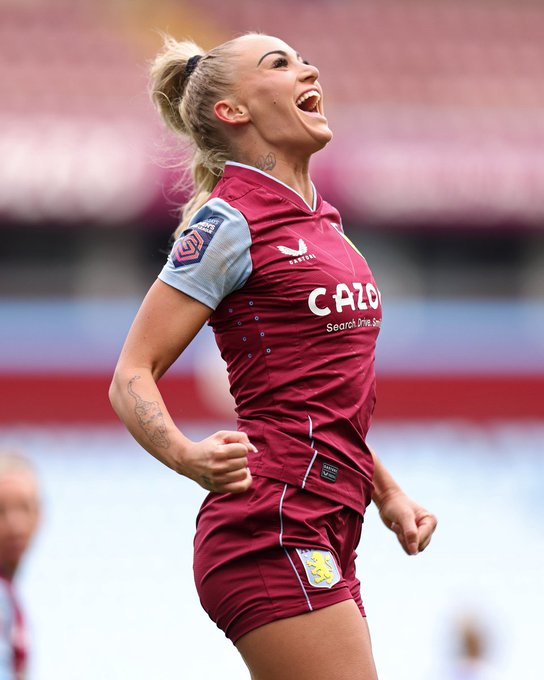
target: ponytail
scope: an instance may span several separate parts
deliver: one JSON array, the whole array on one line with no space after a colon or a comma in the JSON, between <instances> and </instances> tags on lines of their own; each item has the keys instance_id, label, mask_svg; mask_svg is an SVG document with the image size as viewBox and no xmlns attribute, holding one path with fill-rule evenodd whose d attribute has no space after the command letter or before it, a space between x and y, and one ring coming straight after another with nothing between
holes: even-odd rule
<instances>
[{"instance_id":1,"label":"ponytail","mask_svg":"<svg viewBox=\"0 0 544 680\"><path fill-rule=\"evenodd\" d=\"M176 237L185 229L191 217L207 200L222 175L225 163L231 155L230 147L215 117L213 109L215 103L232 91L232 40L205 53L196 43L189 41L179 42L165 34L163 50L156 57L151 67L151 97L160 115L167 127L177 134L189 138L193 148L192 157L187 163L191 169L194 191L181 213L181 222L175 232Z\"/></svg>"}]
</instances>

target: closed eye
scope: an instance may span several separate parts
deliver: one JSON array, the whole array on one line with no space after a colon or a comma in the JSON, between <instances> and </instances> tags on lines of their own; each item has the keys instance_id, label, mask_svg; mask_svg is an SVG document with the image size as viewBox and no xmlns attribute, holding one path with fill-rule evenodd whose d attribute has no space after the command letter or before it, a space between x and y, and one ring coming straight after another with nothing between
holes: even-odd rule
<instances>
[{"instance_id":1,"label":"closed eye","mask_svg":"<svg viewBox=\"0 0 544 680\"><path fill-rule=\"evenodd\" d=\"M287 67L288 66L288 62L287 58L283 57L280 57L273 61L272 67L275 68ZM301 60L301 62L305 65L310 65L310 62L307 60Z\"/></svg>"},{"instance_id":2,"label":"closed eye","mask_svg":"<svg viewBox=\"0 0 544 680\"><path fill-rule=\"evenodd\" d=\"M276 59L275 59L272 65L273 68L277 68L286 67L288 66L288 60L284 57L280 57Z\"/></svg>"}]
</instances>

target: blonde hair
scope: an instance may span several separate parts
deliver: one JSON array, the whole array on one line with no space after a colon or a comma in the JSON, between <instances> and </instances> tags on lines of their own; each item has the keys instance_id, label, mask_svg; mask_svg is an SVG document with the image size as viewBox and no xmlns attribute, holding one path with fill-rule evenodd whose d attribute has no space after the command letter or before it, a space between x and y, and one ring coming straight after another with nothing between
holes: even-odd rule
<instances>
[{"instance_id":1,"label":"blonde hair","mask_svg":"<svg viewBox=\"0 0 544 680\"><path fill-rule=\"evenodd\" d=\"M197 44L190 40L179 42L170 36L163 34L164 46L151 65L151 97L164 122L175 133L188 137L193 144L193 151L190 166L195 191L181 211L181 222L175 232L176 237L185 229L191 216L205 203L222 175L225 163L229 159L231 152L228 140L222 131L213 111L214 104L232 92L234 81L233 47L236 40L226 42L205 53ZM202 57L187 77L186 67L189 59L197 55Z\"/></svg>"}]
</instances>

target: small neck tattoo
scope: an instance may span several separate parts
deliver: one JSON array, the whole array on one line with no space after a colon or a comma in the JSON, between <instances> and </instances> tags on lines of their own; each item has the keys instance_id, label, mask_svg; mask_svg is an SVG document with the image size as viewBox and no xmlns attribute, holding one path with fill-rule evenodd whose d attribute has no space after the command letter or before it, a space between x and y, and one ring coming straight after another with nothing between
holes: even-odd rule
<instances>
[{"instance_id":1,"label":"small neck tattoo","mask_svg":"<svg viewBox=\"0 0 544 680\"><path fill-rule=\"evenodd\" d=\"M276 158L274 153L270 152L265 156L261 156L257 159L255 163L255 167L260 170L270 172L275 168L276 164Z\"/></svg>"}]
</instances>

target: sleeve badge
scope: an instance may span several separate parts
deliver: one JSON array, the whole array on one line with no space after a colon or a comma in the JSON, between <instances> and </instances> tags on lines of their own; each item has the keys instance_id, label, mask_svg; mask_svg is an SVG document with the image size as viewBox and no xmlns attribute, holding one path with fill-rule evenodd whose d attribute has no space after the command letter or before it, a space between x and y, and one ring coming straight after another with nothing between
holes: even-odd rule
<instances>
[{"instance_id":1,"label":"sleeve badge","mask_svg":"<svg viewBox=\"0 0 544 680\"><path fill-rule=\"evenodd\" d=\"M222 216L212 215L208 218L193 225L180 236L173 246L171 253L171 260L174 267L177 268L192 264L200 263L206 251L206 250L224 219Z\"/></svg>"}]
</instances>

